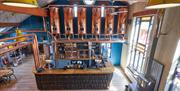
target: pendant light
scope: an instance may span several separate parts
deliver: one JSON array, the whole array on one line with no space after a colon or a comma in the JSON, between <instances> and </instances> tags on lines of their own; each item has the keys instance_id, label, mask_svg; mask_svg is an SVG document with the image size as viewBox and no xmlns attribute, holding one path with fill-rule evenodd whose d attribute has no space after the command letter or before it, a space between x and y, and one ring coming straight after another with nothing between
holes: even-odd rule
<instances>
[{"instance_id":1,"label":"pendant light","mask_svg":"<svg viewBox=\"0 0 180 91\"><path fill-rule=\"evenodd\" d=\"M77 17L78 13L78 8L77 4L74 4L73 9L74 18L75 17Z\"/></svg>"},{"instance_id":2,"label":"pendant light","mask_svg":"<svg viewBox=\"0 0 180 91\"><path fill-rule=\"evenodd\" d=\"M36 0L3 0L2 3L2 4L11 6L22 7L34 8L38 7L38 4Z\"/></svg>"},{"instance_id":3,"label":"pendant light","mask_svg":"<svg viewBox=\"0 0 180 91\"><path fill-rule=\"evenodd\" d=\"M105 8L103 4L101 7L101 17L105 17Z\"/></svg>"},{"instance_id":4,"label":"pendant light","mask_svg":"<svg viewBox=\"0 0 180 91\"><path fill-rule=\"evenodd\" d=\"M167 8L180 6L180 0L149 0L147 5L146 9L158 9Z\"/></svg>"}]
</instances>

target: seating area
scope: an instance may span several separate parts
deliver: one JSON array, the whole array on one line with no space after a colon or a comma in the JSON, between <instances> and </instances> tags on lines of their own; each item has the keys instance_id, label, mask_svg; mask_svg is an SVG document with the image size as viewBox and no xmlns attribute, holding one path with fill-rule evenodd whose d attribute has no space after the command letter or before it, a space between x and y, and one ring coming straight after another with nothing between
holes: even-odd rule
<instances>
[{"instance_id":1,"label":"seating area","mask_svg":"<svg viewBox=\"0 0 180 91\"><path fill-rule=\"evenodd\" d=\"M6 83L11 81L11 77L15 77L13 78L16 79L16 77L14 73L14 70L11 68L1 68L0 71L0 83L2 83L6 84Z\"/></svg>"}]
</instances>

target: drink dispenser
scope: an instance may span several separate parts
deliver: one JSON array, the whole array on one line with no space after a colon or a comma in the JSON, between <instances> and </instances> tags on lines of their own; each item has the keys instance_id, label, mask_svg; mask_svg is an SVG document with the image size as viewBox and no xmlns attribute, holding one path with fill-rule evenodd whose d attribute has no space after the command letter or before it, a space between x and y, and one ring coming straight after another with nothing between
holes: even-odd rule
<instances>
[{"instance_id":1,"label":"drink dispenser","mask_svg":"<svg viewBox=\"0 0 180 91\"><path fill-rule=\"evenodd\" d=\"M70 37L73 33L73 15L72 8L71 7L67 7L65 8L64 9L64 19L65 29L65 33L68 37L69 39Z\"/></svg>"},{"instance_id":2,"label":"drink dispenser","mask_svg":"<svg viewBox=\"0 0 180 91\"><path fill-rule=\"evenodd\" d=\"M82 22L80 22L80 29L81 33L84 33L84 28Z\"/></svg>"},{"instance_id":3,"label":"drink dispenser","mask_svg":"<svg viewBox=\"0 0 180 91\"><path fill-rule=\"evenodd\" d=\"M100 33L100 28L101 18L101 14L99 12L101 11L100 8L93 8L92 22L92 33L97 37Z\"/></svg>"},{"instance_id":4,"label":"drink dispenser","mask_svg":"<svg viewBox=\"0 0 180 91\"><path fill-rule=\"evenodd\" d=\"M59 20L60 22L59 13L59 9L55 7L51 7L50 10L50 15L51 29L51 33L56 34L60 34L60 25Z\"/></svg>"},{"instance_id":5,"label":"drink dispenser","mask_svg":"<svg viewBox=\"0 0 180 91\"><path fill-rule=\"evenodd\" d=\"M109 23L108 26L108 30L109 34L112 34L112 23Z\"/></svg>"},{"instance_id":6,"label":"drink dispenser","mask_svg":"<svg viewBox=\"0 0 180 91\"><path fill-rule=\"evenodd\" d=\"M79 8L78 9L78 35L80 35L82 39L83 39L83 38L86 33L86 8L81 7Z\"/></svg>"}]
</instances>

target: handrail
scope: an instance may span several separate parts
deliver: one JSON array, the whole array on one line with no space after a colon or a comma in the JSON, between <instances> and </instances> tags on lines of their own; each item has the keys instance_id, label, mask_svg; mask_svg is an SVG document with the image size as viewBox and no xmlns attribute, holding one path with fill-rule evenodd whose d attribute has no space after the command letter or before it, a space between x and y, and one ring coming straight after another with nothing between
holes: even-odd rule
<instances>
[{"instance_id":1,"label":"handrail","mask_svg":"<svg viewBox=\"0 0 180 91\"><path fill-rule=\"evenodd\" d=\"M41 67L41 65L39 55L39 51L37 37L35 34L26 34L26 35L15 37L0 39L0 42L4 42L9 40L13 40L21 38L25 38L26 39L22 41L18 41L3 45L0 45L0 49L2 49L9 46L12 46L17 45L15 47L7 49L8 50L2 51L0 52L0 56L4 54L18 49L21 48L31 45L32 46L34 59L35 65L36 70ZM22 43L25 41L27 41L26 43ZM32 39L32 41L28 41L30 40ZM32 38L29 38L30 37ZM21 43L23 44L20 44Z\"/></svg>"},{"instance_id":2,"label":"handrail","mask_svg":"<svg viewBox=\"0 0 180 91\"><path fill-rule=\"evenodd\" d=\"M24 44L19 45L16 47L12 48L2 51L0 51L0 56L4 54L18 49L29 45L32 43L26 43Z\"/></svg>"},{"instance_id":3,"label":"handrail","mask_svg":"<svg viewBox=\"0 0 180 91\"><path fill-rule=\"evenodd\" d=\"M12 40L20 38L32 36L31 37L35 36L35 34L27 34L25 35L16 37L12 37L8 38L0 39L0 43L1 42L9 40Z\"/></svg>"}]
</instances>

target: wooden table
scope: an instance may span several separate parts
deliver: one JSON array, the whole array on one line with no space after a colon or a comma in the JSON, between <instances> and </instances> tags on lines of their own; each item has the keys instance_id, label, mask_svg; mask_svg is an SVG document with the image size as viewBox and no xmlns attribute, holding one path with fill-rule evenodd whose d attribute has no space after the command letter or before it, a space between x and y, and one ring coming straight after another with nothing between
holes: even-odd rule
<instances>
[{"instance_id":1,"label":"wooden table","mask_svg":"<svg viewBox=\"0 0 180 91\"><path fill-rule=\"evenodd\" d=\"M5 81L3 82L8 81L10 81L10 77L13 73L13 71L9 69L0 69L0 81ZM5 80L5 78L6 78L6 79Z\"/></svg>"},{"instance_id":2,"label":"wooden table","mask_svg":"<svg viewBox=\"0 0 180 91\"><path fill-rule=\"evenodd\" d=\"M10 74L12 74L12 70L6 69L8 70L0 70L0 77L2 77L6 76Z\"/></svg>"}]
</instances>

